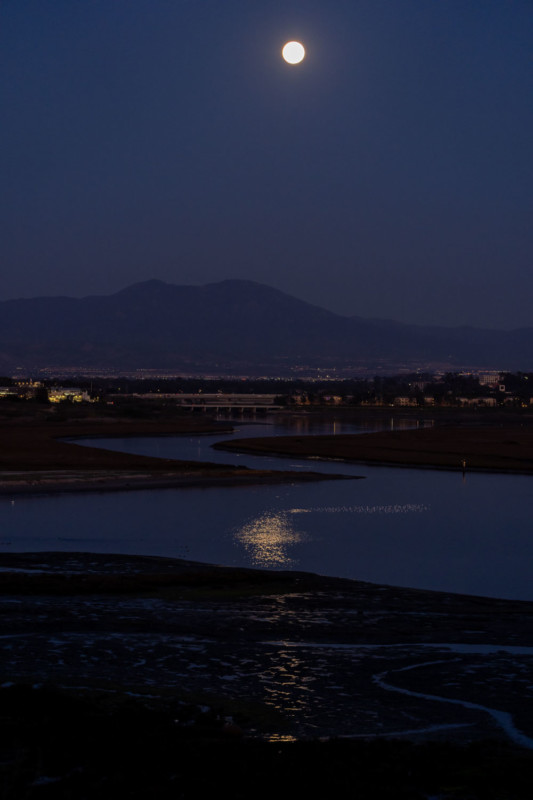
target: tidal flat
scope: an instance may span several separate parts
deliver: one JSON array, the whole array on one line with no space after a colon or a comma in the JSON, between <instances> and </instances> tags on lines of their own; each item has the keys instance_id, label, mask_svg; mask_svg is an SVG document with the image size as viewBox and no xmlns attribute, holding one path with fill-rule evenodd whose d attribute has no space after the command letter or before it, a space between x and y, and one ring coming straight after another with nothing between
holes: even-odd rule
<instances>
[{"instance_id":1,"label":"tidal flat","mask_svg":"<svg viewBox=\"0 0 533 800\"><path fill-rule=\"evenodd\" d=\"M138 786L159 785L163 775L181 775L193 797L190 754L203 752L218 768L224 759L261 760L281 776L303 758L302 746L314 751L325 774L340 757L344 764L341 784L351 776L364 793L370 764L385 759L385 771L373 781L397 780L396 789L410 787L409 797L423 797L422 787L437 788L457 769L468 786L469 797L477 786L485 786L488 765L513 764L516 774L531 774L533 759L533 603L403 589L300 573L227 568L163 558L66 553L0 554L2 624L0 690L4 720L3 781L26 791L3 796L38 796L47 780L58 797L71 796L79 781L100 781L106 792L129 784L141 765L130 761L126 751L145 753L143 778ZM116 758L111 761L103 746L114 730ZM152 751L155 742L166 742L156 757ZM431 768L445 754L447 767ZM490 796L521 797L517 792Z\"/></svg>"}]
</instances>

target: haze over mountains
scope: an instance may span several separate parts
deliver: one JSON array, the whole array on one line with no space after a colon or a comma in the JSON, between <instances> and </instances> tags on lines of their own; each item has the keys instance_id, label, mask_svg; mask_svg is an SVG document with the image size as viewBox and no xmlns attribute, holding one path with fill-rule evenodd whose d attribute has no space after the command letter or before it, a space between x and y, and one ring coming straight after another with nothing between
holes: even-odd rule
<instances>
[{"instance_id":1,"label":"haze over mountains","mask_svg":"<svg viewBox=\"0 0 533 800\"><path fill-rule=\"evenodd\" d=\"M340 316L262 284L241 280L228 280L203 286L182 286L151 280L131 286L113 295L79 298L57 297L12 300L0 302L0 371L6 375L21 367L26 370L64 368L125 370L146 369L176 370L184 373L297 374L300 368L338 369L344 371L396 371L402 368L438 369L487 368L529 371L533 368L533 327L510 331L416 326L391 321Z\"/></svg>"}]
</instances>

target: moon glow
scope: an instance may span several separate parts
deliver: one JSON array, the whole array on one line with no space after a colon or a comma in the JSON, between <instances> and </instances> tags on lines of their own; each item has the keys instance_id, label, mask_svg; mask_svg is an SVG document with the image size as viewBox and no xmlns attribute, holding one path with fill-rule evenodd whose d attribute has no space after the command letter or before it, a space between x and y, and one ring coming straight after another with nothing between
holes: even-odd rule
<instances>
[{"instance_id":1,"label":"moon glow","mask_svg":"<svg viewBox=\"0 0 533 800\"><path fill-rule=\"evenodd\" d=\"M290 41L283 46L282 55L285 61L290 64L298 64L305 58L305 49L301 43L296 41Z\"/></svg>"}]
</instances>

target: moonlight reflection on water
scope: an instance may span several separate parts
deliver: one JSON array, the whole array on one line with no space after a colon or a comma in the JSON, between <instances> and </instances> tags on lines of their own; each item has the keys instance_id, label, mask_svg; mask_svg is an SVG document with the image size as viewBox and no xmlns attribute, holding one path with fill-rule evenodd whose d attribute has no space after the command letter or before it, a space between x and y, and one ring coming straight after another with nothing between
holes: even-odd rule
<instances>
[{"instance_id":1,"label":"moonlight reflection on water","mask_svg":"<svg viewBox=\"0 0 533 800\"><path fill-rule=\"evenodd\" d=\"M295 529L291 519L290 512L275 512L262 514L246 524L236 532L235 537L245 548L254 566L267 568L274 567L289 567L296 562L288 555L288 548L307 539L307 535Z\"/></svg>"},{"instance_id":2,"label":"moonlight reflection on water","mask_svg":"<svg viewBox=\"0 0 533 800\"><path fill-rule=\"evenodd\" d=\"M423 504L411 504L379 505L338 506L301 508L290 509L287 513L295 514L308 513L324 513L337 514L341 513L358 514L398 514L421 513L430 511L430 506Z\"/></svg>"},{"instance_id":3,"label":"moonlight reflection on water","mask_svg":"<svg viewBox=\"0 0 533 800\"><path fill-rule=\"evenodd\" d=\"M327 514L347 514L380 515L423 513L429 511L430 507L423 504L396 504L391 505L328 506L322 507L297 508L263 513L249 521L235 532L235 540L244 546L254 566L266 568L289 568L298 562L288 554L289 549L294 545L310 541L310 534L296 529L291 518L297 515L322 513Z\"/></svg>"},{"instance_id":4,"label":"moonlight reflection on water","mask_svg":"<svg viewBox=\"0 0 533 800\"><path fill-rule=\"evenodd\" d=\"M127 493L21 497L13 504L0 502L1 551L21 552L62 550L138 554L174 557L233 566L292 569L385 584L525 600L532 600L531 475L468 473L466 481L459 471L421 470L322 461L311 464L317 471L367 480L337 480L251 487L213 487L172 490L151 490ZM211 444L237 437L331 432L331 424L300 429L311 421L297 418L295 425L239 423L235 433L206 436L98 440L98 447L159 457L229 463L262 469L310 469L310 461L234 454L211 449ZM385 428L367 420L366 425L344 424L338 431L354 433ZM394 418L387 427L399 430L402 421ZM94 442L83 440L79 443L94 447Z\"/></svg>"}]
</instances>

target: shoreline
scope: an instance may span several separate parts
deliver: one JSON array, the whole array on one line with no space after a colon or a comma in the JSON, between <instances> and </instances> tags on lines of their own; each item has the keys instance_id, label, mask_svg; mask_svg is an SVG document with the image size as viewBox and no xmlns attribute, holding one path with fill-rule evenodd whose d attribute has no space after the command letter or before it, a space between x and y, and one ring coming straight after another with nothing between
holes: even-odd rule
<instances>
[{"instance_id":1,"label":"shoreline","mask_svg":"<svg viewBox=\"0 0 533 800\"><path fill-rule=\"evenodd\" d=\"M187 417L172 420L78 419L65 422L34 420L16 420L10 424L0 421L0 497L61 493L127 491L174 488L209 488L346 479L353 480L364 477L309 471L262 470L208 462L184 461L123 453L74 443L71 439L98 439L110 437L162 437L186 435L207 435L221 431L232 431L232 425ZM321 459L343 463L357 463L374 466L511 474L533 474L533 426L518 424L513 418L505 425L499 417L497 425L458 425L456 419L451 425L376 433L266 437L220 442L213 445L216 450L289 458Z\"/></svg>"},{"instance_id":2,"label":"shoreline","mask_svg":"<svg viewBox=\"0 0 533 800\"><path fill-rule=\"evenodd\" d=\"M14 482L2 480L0 473L0 497L12 497L28 495L42 495L67 493L136 491L162 489L236 487L261 485L288 484L329 480L358 480L364 477L338 474L326 474L314 472L284 472L280 471L262 472L249 470L249 473L221 474L204 474L144 475L88 476L82 472L74 478L70 474L51 481L45 477Z\"/></svg>"},{"instance_id":3,"label":"shoreline","mask_svg":"<svg viewBox=\"0 0 533 800\"><path fill-rule=\"evenodd\" d=\"M229 424L184 417L173 421L163 420L86 419L63 422L18 419L9 423L0 421L0 497L61 493L126 491L150 489L232 486L284 483L353 478L345 475L329 475L311 471L259 470L227 464L197 461L186 461L131 454L106 449L96 446L99 439L111 437L157 437L203 435L234 430ZM96 447L77 444L70 439L94 439Z\"/></svg>"},{"instance_id":4,"label":"shoreline","mask_svg":"<svg viewBox=\"0 0 533 800\"><path fill-rule=\"evenodd\" d=\"M489 427L443 427L371 433L238 439L230 442L216 443L213 447L218 450L292 458L296 457L399 468L447 470L451 471L533 475L533 429L521 426Z\"/></svg>"}]
</instances>

